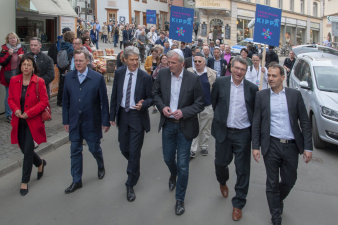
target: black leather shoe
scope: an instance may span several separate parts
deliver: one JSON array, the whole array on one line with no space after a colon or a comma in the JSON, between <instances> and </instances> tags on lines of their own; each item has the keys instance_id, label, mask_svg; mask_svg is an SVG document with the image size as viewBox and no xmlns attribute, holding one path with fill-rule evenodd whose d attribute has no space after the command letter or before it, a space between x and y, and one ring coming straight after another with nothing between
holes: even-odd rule
<instances>
[{"instance_id":1,"label":"black leather shoe","mask_svg":"<svg viewBox=\"0 0 338 225\"><path fill-rule=\"evenodd\" d=\"M273 225L281 225L281 223L273 223Z\"/></svg>"},{"instance_id":2,"label":"black leather shoe","mask_svg":"<svg viewBox=\"0 0 338 225\"><path fill-rule=\"evenodd\" d=\"M131 187L127 187L127 199L129 202L133 202L136 198L136 196L133 188Z\"/></svg>"},{"instance_id":3,"label":"black leather shoe","mask_svg":"<svg viewBox=\"0 0 338 225\"><path fill-rule=\"evenodd\" d=\"M28 193L28 182L27 184L27 189L20 189L20 193L23 197L24 196Z\"/></svg>"},{"instance_id":4,"label":"black leather shoe","mask_svg":"<svg viewBox=\"0 0 338 225\"><path fill-rule=\"evenodd\" d=\"M82 182L78 182L80 183L72 183L65 191L66 194L72 193L77 190L77 189L82 188Z\"/></svg>"},{"instance_id":5,"label":"black leather shoe","mask_svg":"<svg viewBox=\"0 0 338 225\"><path fill-rule=\"evenodd\" d=\"M174 190L176 186L176 176L171 176L169 180L169 188L170 190Z\"/></svg>"},{"instance_id":6,"label":"black leather shoe","mask_svg":"<svg viewBox=\"0 0 338 225\"><path fill-rule=\"evenodd\" d=\"M185 202L177 200L176 202L175 209L175 213L176 215L180 215L184 214L185 210L184 203Z\"/></svg>"},{"instance_id":7,"label":"black leather shoe","mask_svg":"<svg viewBox=\"0 0 338 225\"><path fill-rule=\"evenodd\" d=\"M280 214L283 214L284 202L285 201L281 201L280 204Z\"/></svg>"},{"instance_id":8,"label":"black leather shoe","mask_svg":"<svg viewBox=\"0 0 338 225\"><path fill-rule=\"evenodd\" d=\"M45 160L43 160L42 165L43 163L42 168L42 172L38 172L37 176L37 180L40 180L44 173L44 168L47 164Z\"/></svg>"},{"instance_id":9,"label":"black leather shoe","mask_svg":"<svg viewBox=\"0 0 338 225\"><path fill-rule=\"evenodd\" d=\"M103 169L98 169L98 177L99 179L103 179L103 178L105 175L105 168L101 168Z\"/></svg>"}]
</instances>

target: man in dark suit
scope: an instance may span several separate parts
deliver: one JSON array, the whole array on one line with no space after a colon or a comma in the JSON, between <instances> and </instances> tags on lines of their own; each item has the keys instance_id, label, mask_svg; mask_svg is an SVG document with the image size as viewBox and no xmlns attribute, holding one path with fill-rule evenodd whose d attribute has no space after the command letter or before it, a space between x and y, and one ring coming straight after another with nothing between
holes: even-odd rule
<instances>
[{"instance_id":1,"label":"man in dark suit","mask_svg":"<svg viewBox=\"0 0 338 225\"><path fill-rule=\"evenodd\" d=\"M242 217L242 210L246 203L246 197L248 192L250 173L251 127L254 110L255 95L258 90L257 86L244 78L248 67L247 61L237 55L232 61L231 67L232 75L224 77L217 78L212 90L211 97L214 114L211 131L212 136L216 139L216 152L215 157L216 177L220 184L220 189L222 194L225 199L228 195L228 188L226 183L229 179L229 171L228 166L235 155L235 163L237 178L235 187L236 195L232 200L233 208L232 220L239 221Z\"/></svg>"},{"instance_id":2,"label":"man in dark suit","mask_svg":"<svg viewBox=\"0 0 338 225\"><path fill-rule=\"evenodd\" d=\"M188 182L190 155L190 151L192 140L198 136L199 130L199 124L197 114L204 110L204 98L203 91L199 76L184 69L184 57L181 49L176 49L168 52L167 56L169 64L169 68L160 70L153 87L154 99L156 106L161 113L161 117L159 127L159 132L162 128L162 141L164 160L168 167L171 174L169 181L169 189L172 190L176 187L176 177L178 177L177 181L176 196L176 202L175 211L176 215L181 215L185 212L184 203L185 195ZM177 154L177 164L176 161L176 152Z\"/></svg>"},{"instance_id":3,"label":"man in dark suit","mask_svg":"<svg viewBox=\"0 0 338 225\"><path fill-rule=\"evenodd\" d=\"M127 41L131 41L132 37L132 32L129 28L129 25L128 27L127 25L125 30L123 30L123 42Z\"/></svg>"},{"instance_id":4,"label":"man in dark suit","mask_svg":"<svg viewBox=\"0 0 338 225\"><path fill-rule=\"evenodd\" d=\"M153 104L152 89L152 79L150 75L138 68L139 51L137 47L129 46L124 50L123 55L126 62L127 68L116 70L111 97L110 114L111 124L118 127L118 138L122 155L128 160L127 172L128 178L125 184L127 188L127 200L131 202L135 200L136 196L133 188L137 183L140 176L140 163L141 151L144 139L144 131L149 132L150 130L150 121L148 109Z\"/></svg>"},{"instance_id":5,"label":"man in dark suit","mask_svg":"<svg viewBox=\"0 0 338 225\"><path fill-rule=\"evenodd\" d=\"M200 50L197 46L193 46L191 49L192 55L191 57L185 59L184 64L184 68L187 69L191 67L194 67L194 55L198 52L200 52Z\"/></svg>"},{"instance_id":6,"label":"man in dark suit","mask_svg":"<svg viewBox=\"0 0 338 225\"><path fill-rule=\"evenodd\" d=\"M219 47L215 47L214 50L214 58L209 58L207 61L207 67L208 67L216 71L217 73L217 77L221 76L221 73L222 69L226 68L227 62L225 59L223 59L220 57L221 55Z\"/></svg>"},{"instance_id":7,"label":"man in dark suit","mask_svg":"<svg viewBox=\"0 0 338 225\"><path fill-rule=\"evenodd\" d=\"M185 59L191 57L192 57L192 53L190 48L186 46L186 43L185 42L181 42L181 49L184 55L184 57Z\"/></svg>"},{"instance_id":8,"label":"man in dark suit","mask_svg":"<svg viewBox=\"0 0 338 225\"><path fill-rule=\"evenodd\" d=\"M100 140L102 137L102 129L105 133L110 129L109 116L109 106L106 87L104 79L102 75L88 68L87 65L89 62L89 57L87 52L80 50L76 50L74 53L74 61L76 70L70 72L65 75L65 83L62 104L63 123L66 131L69 132L69 139L71 142L71 172L73 179L72 185L65 190L66 194L74 192L77 189L82 187L82 161L83 139L85 139L89 148L89 150L97 161L98 169L98 175L99 179L103 179L105 172L102 150L100 146Z\"/></svg>"},{"instance_id":9,"label":"man in dark suit","mask_svg":"<svg viewBox=\"0 0 338 225\"><path fill-rule=\"evenodd\" d=\"M267 66L272 62L274 62L279 63L279 59L278 55L274 50L274 46L271 46L270 44L269 49L266 53L266 62L265 67L269 67Z\"/></svg>"},{"instance_id":10,"label":"man in dark suit","mask_svg":"<svg viewBox=\"0 0 338 225\"><path fill-rule=\"evenodd\" d=\"M276 63L269 64L268 75L268 82L272 89L266 89L257 93L255 107L252 130L252 139L253 157L259 163L260 155L259 147L261 146L262 155L264 156L264 161L267 175L266 188L266 193L273 225L280 225L282 220L281 216L284 206L284 200L288 195L295 184L297 177L297 173L299 154L303 154L304 161L307 163L312 159L312 152L313 148L312 144L311 125L309 120L301 93L294 89L283 87L283 82L285 78L284 69L282 66Z\"/></svg>"}]
</instances>

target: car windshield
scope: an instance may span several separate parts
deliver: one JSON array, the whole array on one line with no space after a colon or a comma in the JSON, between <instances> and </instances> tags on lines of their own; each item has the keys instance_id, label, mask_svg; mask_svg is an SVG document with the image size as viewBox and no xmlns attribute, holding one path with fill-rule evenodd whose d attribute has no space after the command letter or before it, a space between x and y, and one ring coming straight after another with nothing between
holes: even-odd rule
<instances>
[{"instance_id":1,"label":"car windshield","mask_svg":"<svg viewBox=\"0 0 338 225\"><path fill-rule=\"evenodd\" d=\"M295 54L296 55L297 55L310 52L320 52L327 53L331 54L336 55L338 56L338 51L330 48L318 47L318 48L310 46L308 47L303 46L305 47L297 47L292 49L292 50Z\"/></svg>"},{"instance_id":2,"label":"car windshield","mask_svg":"<svg viewBox=\"0 0 338 225\"><path fill-rule=\"evenodd\" d=\"M319 90L324 91L333 92L337 92L338 94L338 67L329 66L331 67L323 66L315 66L314 69L316 80L317 86Z\"/></svg>"}]
</instances>

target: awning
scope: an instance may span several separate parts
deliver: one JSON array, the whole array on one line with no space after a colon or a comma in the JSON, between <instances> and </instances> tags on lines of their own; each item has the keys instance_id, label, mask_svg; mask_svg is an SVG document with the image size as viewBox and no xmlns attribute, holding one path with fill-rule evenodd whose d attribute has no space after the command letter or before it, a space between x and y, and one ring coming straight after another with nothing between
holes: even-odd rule
<instances>
[{"instance_id":1,"label":"awning","mask_svg":"<svg viewBox=\"0 0 338 225\"><path fill-rule=\"evenodd\" d=\"M67 0L29 0L32 2L39 14L60 16L64 16L77 17L77 15L74 10L70 4Z\"/></svg>"}]
</instances>

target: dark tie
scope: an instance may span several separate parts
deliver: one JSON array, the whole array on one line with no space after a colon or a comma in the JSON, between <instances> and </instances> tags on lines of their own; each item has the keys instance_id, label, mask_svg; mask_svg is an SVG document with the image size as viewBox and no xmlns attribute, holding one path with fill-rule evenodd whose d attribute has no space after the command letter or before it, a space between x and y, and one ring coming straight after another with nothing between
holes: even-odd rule
<instances>
[{"instance_id":1,"label":"dark tie","mask_svg":"<svg viewBox=\"0 0 338 225\"><path fill-rule=\"evenodd\" d=\"M129 77L127 89L126 94L125 107L125 111L128 112L129 112L130 108L130 99L131 91L132 79L133 73L129 73L129 76L131 77Z\"/></svg>"}]
</instances>

